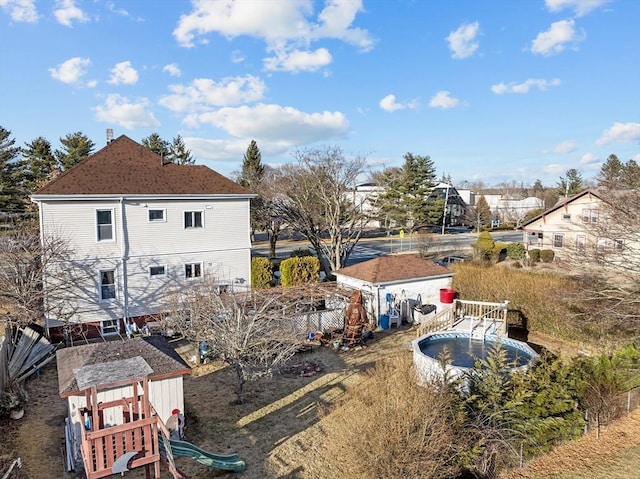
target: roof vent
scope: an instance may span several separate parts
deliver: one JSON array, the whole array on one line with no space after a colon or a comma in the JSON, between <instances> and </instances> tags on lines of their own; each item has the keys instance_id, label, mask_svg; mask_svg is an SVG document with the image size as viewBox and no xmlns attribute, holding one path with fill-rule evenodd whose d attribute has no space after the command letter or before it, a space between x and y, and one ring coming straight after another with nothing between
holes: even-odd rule
<instances>
[{"instance_id":1,"label":"roof vent","mask_svg":"<svg viewBox=\"0 0 640 479\"><path fill-rule=\"evenodd\" d=\"M106 132L106 140L107 144L113 141L113 129L107 129Z\"/></svg>"}]
</instances>

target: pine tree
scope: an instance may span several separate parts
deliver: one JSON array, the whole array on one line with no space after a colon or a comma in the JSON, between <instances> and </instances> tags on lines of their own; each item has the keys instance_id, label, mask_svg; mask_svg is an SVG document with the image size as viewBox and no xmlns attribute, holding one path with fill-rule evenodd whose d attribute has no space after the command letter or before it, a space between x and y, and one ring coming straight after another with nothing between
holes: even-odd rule
<instances>
[{"instance_id":1,"label":"pine tree","mask_svg":"<svg viewBox=\"0 0 640 479\"><path fill-rule=\"evenodd\" d=\"M162 139L158 133L152 133L150 136L146 137L141 140L141 144L155 153L166 159L170 162L170 144L166 140Z\"/></svg>"},{"instance_id":2,"label":"pine tree","mask_svg":"<svg viewBox=\"0 0 640 479\"><path fill-rule=\"evenodd\" d=\"M249 145L243 158L242 169L238 183L259 196L255 197L250 200L250 217L251 233L252 239L255 238L255 231L264 229L266 222L270 221L269 206L269 202L262 196L260 196L262 183L264 178L265 168L261 161L261 153L255 140L251 140Z\"/></svg>"},{"instance_id":3,"label":"pine tree","mask_svg":"<svg viewBox=\"0 0 640 479\"><path fill-rule=\"evenodd\" d=\"M20 192L17 183L16 173L17 171L17 164L15 160L19 153L19 148L14 146L16 140L10 137L12 132L0 126L0 212L5 212L14 211L20 209Z\"/></svg>"},{"instance_id":4,"label":"pine tree","mask_svg":"<svg viewBox=\"0 0 640 479\"><path fill-rule=\"evenodd\" d=\"M23 157L20 166L21 183L28 191L32 192L36 189L44 185L52 176L57 168L57 163L50 142L41 135L29 143L25 143L25 147L21 149Z\"/></svg>"},{"instance_id":5,"label":"pine tree","mask_svg":"<svg viewBox=\"0 0 640 479\"><path fill-rule=\"evenodd\" d=\"M566 171L565 177L560 177L560 180L558 184L558 193L567 197L572 196L580 192L583 188L583 180L580 172L577 169L573 168Z\"/></svg>"},{"instance_id":6,"label":"pine tree","mask_svg":"<svg viewBox=\"0 0 640 479\"><path fill-rule=\"evenodd\" d=\"M61 141L63 150L56 150L54 153L59 166L62 171L66 171L73 167L91 155L95 146L94 142L81 132L74 132L76 133L67 134L65 138L60 138L60 143Z\"/></svg>"},{"instance_id":7,"label":"pine tree","mask_svg":"<svg viewBox=\"0 0 640 479\"><path fill-rule=\"evenodd\" d=\"M182 137L179 135L173 139L171 144L169 147L168 158L171 162L182 165L189 164L194 164L195 162L191 154L190 150L187 150L185 143Z\"/></svg>"}]
</instances>

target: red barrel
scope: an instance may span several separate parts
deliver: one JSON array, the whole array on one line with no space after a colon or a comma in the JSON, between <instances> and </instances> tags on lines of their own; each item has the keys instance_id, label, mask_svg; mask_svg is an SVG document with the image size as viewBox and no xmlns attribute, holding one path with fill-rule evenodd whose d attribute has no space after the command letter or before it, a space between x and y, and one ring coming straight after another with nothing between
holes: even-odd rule
<instances>
[{"instance_id":1,"label":"red barrel","mask_svg":"<svg viewBox=\"0 0 640 479\"><path fill-rule=\"evenodd\" d=\"M452 289L446 288L442 288L438 291L440 291L440 302L445 304L449 304L453 303L455 297L456 291Z\"/></svg>"}]
</instances>

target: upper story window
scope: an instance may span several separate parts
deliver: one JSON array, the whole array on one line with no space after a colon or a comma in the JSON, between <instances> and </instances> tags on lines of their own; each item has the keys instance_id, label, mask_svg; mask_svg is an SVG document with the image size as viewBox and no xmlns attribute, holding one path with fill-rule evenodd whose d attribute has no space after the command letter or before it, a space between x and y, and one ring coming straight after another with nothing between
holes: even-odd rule
<instances>
[{"instance_id":1,"label":"upper story window","mask_svg":"<svg viewBox=\"0 0 640 479\"><path fill-rule=\"evenodd\" d=\"M202 275L202 263L186 263L185 266L185 279L191 279L200 278Z\"/></svg>"},{"instance_id":2,"label":"upper story window","mask_svg":"<svg viewBox=\"0 0 640 479\"><path fill-rule=\"evenodd\" d=\"M202 211L184 211L184 228L203 228L203 216Z\"/></svg>"},{"instance_id":3,"label":"upper story window","mask_svg":"<svg viewBox=\"0 0 640 479\"><path fill-rule=\"evenodd\" d=\"M115 270L105 270L100 272L100 302L114 300L116 297Z\"/></svg>"},{"instance_id":4,"label":"upper story window","mask_svg":"<svg viewBox=\"0 0 640 479\"><path fill-rule=\"evenodd\" d=\"M596 209L583 209L582 212L582 218L584 223L597 223L598 221L598 210Z\"/></svg>"},{"instance_id":5,"label":"upper story window","mask_svg":"<svg viewBox=\"0 0 640 479\"><path fill-rule=\"evenodd\" d=\"M97 220L97 241L110 241L114 239L113 211L114 210L108 209L104 210L96 210Z\"/></svg>"},{"instance_id":6,"label":"upper story window","mask_svg":"<svg viewBox=\"0 0 640 479\"><path fill-rule=\"evenodd\" d=\"M165 210L163 209L150 209L148 212L148 218L149 222L165 222Z\"/></svg>"},{"instance_id":7,"label":"upper story window","mask_svg":"<svg viewBox=\"0 0 640 479\"><path fill-rule=\"evenodd\" d=\"M565 221L570 221L571 219L571 214L562 214L562 220Z\"/></svg>"}]
</instances>

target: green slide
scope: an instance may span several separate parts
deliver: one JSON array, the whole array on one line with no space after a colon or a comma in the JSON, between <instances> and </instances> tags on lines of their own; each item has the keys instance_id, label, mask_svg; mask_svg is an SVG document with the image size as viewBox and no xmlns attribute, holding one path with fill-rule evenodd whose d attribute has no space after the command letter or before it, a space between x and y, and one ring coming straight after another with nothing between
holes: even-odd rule
<instances>
[{"instance_id":1,"label":"green slide","mask_svg":"<svg viewBox=\"0 0 640 479\"><path fill-rule=\"evenodd\" d=\"M210 453L202 450L189 442L171 439L169 443L173 457L188 457L204 465L222 470L238 472L244 471L246 466L245 462L241 460L237 454L222 455ZM161 434L159 437L161 449L163 452L165 450L164 439Z\"/></svg>"}]
</instances>

